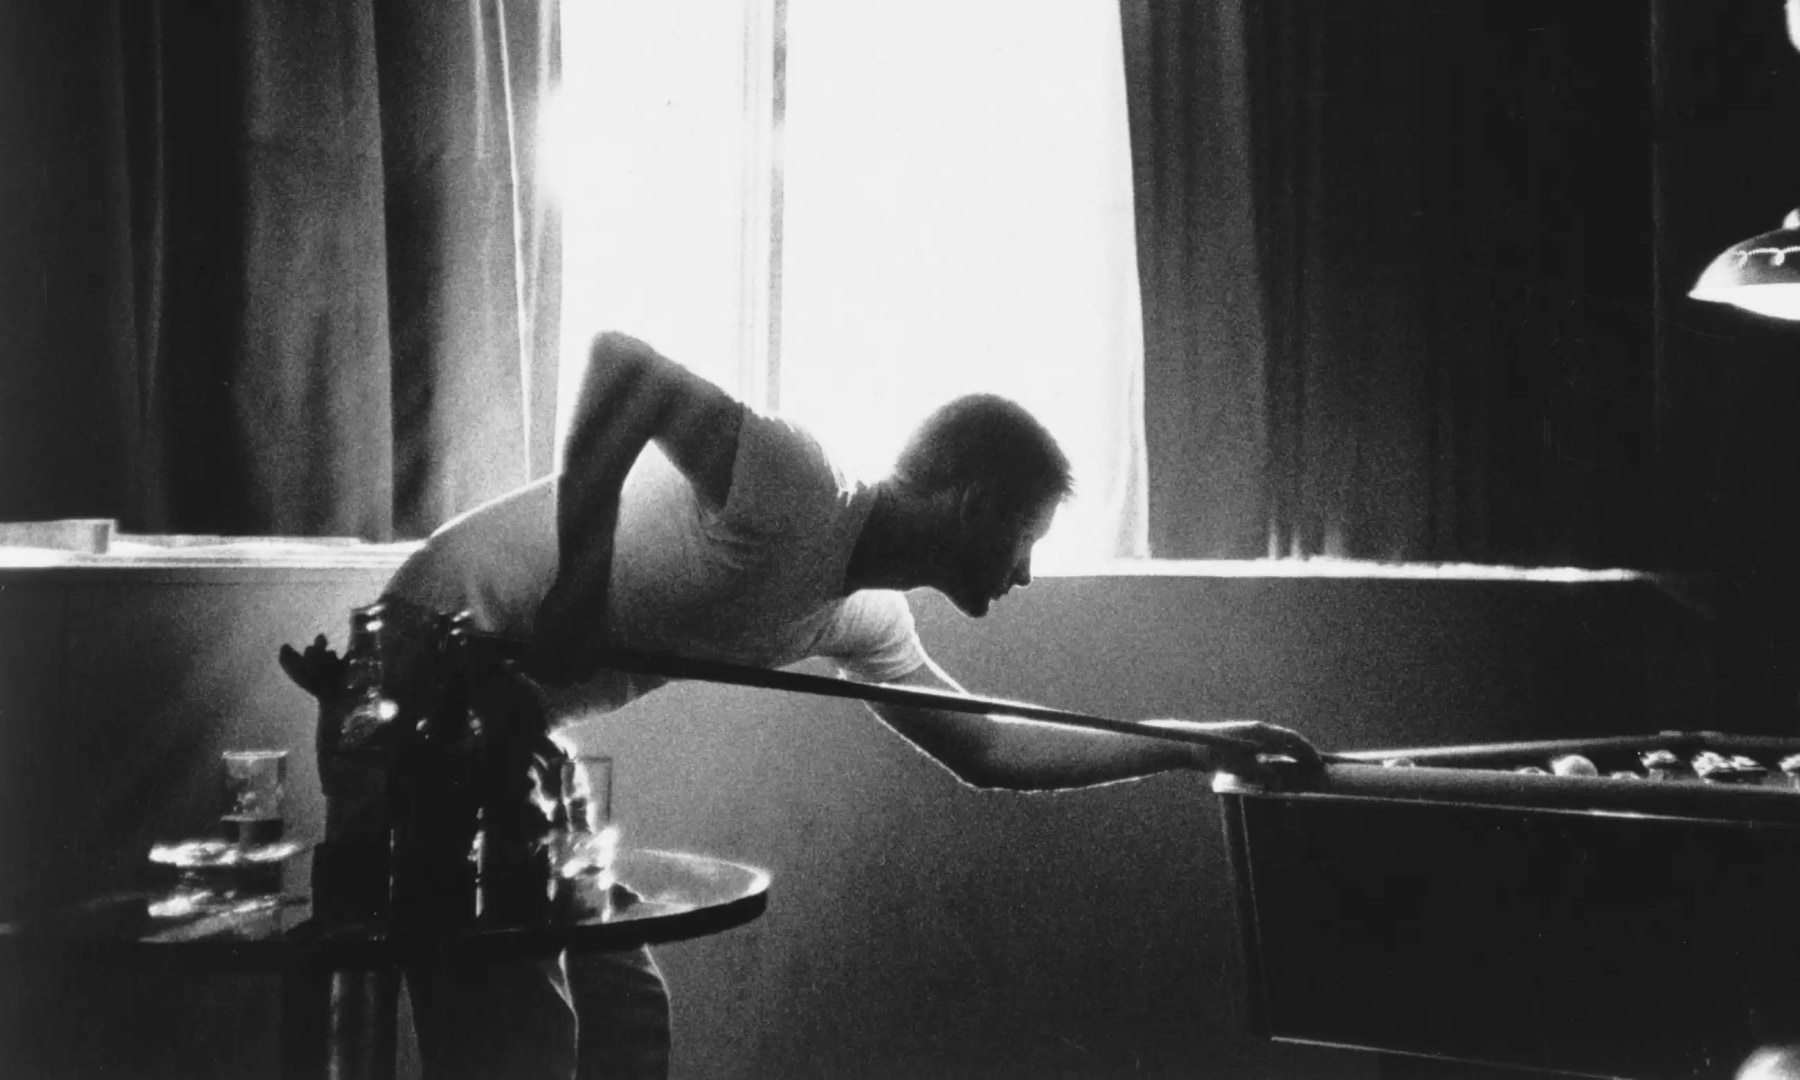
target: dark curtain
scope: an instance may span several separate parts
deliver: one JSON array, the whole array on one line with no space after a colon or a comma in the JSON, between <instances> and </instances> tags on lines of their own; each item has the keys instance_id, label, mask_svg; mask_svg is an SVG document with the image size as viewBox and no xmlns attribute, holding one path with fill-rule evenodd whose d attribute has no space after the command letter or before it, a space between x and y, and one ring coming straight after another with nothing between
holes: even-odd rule
<instances>
[{"instance_id":1,"label":"dark curtain","mask_svg":"<svg viewBox=\"0 0 1800 1080\"><path fill-rule=\"evenodd\" d=\"M1662 373L1661 534L1670 541L1670 564L1686 572L1701 568L1694 584L1716 614L1718 714L1729 729L1795 734L1800 713L1800 565L1792 554L1800 529L1800 445L1793 417L1800 406L1800 324L1754 316L1727 306L1694 301L1686 295L1702 268L1728 245L1772 228L1800 199L1800 52L1787 36L1781 2L1723 6L1703 0L1652 0L1658 122L1655 159L1659 295L1658 351Z\"/></svg>"},{"instance_id":2,"label":"dark curtain","mask_svg":"<svg viewBox=\"0 0 1800 1080\"><path fill-rule=\"evenodd\" d=\"M1447 0L1427 5L1364 0L1123 0L1144 309L1153 553L1167 558L1299 555L1540 565L1647 566L1655 557L1653 293L1647 8L1641 4L1566 5L1546 0Z\"/></svg>"},{"instance_id":3,"label":"dark curtain","mask_svg":"<svg viewBox=\"0 0 1800 1080\"><path fill-rule=\"evenodd\" d=\"M7 352L0 398L0 519L113 516L129 531L411 537L550 468L561 259L551 204L537 180L537 111L558 74L555 0L338 0L300 5L261 0L201 3L124 0L30 5L7 16L19 54L6 87L8 150L0 168L25 211L6 236Z\"/></svg>"},{"instance_id":4,"label":"dark curtain","mask_svg":"<svg viewBox=\"0 0 1800 1080\"><path fill-rule=\"evenodd\" d=\"M1268 356L1254 226L1248 69L1242 0L1181 4L1152 0L1122 0L1145 351L1145 414L1149 471L1148 502L1151 553L1159 557L1245 558L1265 555L1269 541L1269 421L1264 395Z\"/></svg>"}]
</instances>

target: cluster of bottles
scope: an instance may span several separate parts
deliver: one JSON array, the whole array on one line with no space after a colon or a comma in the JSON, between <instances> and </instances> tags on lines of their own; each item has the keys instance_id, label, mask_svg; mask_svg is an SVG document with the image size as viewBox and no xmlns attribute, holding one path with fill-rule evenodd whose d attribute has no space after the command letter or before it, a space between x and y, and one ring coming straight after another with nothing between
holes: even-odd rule
<instances>
[{"instance_id":1,"label":"cluster of bottles","mask_svg":"<svg viewBox=\"0 0 1800 1080\"><path fill-rule=\"evenodd\" d=\"M516 644L477 633L467 614L443 615L391 601L353 610L345 662L345 693L339 708L322 710L317 752L327 798L327 841L323 865L315 855L314 895L321 914L354 920L391 918L396 927L425 928L488 922L512 924L540 921L553 912L562 883L556 853L569 846L570 808L563 794L571 764L568 754L549 736L544 710L515 672Z\"/></svg>"}]
</instances>

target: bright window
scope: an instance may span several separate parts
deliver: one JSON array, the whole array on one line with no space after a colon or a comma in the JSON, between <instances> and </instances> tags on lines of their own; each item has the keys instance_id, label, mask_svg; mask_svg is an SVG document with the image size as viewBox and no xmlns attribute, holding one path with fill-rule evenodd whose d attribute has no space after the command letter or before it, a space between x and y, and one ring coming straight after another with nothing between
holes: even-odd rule
<instances>
[{"instance_id":1,"label":"bright window","mask_svg":"<svg viewBox=\"0 0 1800 1080\"><path fill-rule=\"evenodd\" d=\"M983 389L1019 399L1054 431L1075 463L1078 492L1039 551L1042 565L1146 554L1141 347L1123 64L1116 0L786 0L784 126L773 128L774 0L661 2L564 5L565 88L559 127L565 203L565 327L571 388L585 341L601 326L630 331L754 403L796 417L870 478L884 471L913 421L953 395Z\"/></svg>"},{"instance_id":2,"label":"bright window","mask_svg":"<svg viewBox=\"0 0 1800 1080\"><path fill-rule=\"evenodd\" d=\"M616 329L640 338L731 391L742 392L749 285L761 268L747 265L746 232L767 229L767 204L752 205L756 148L768 141L765 111L755 110L747 85L750 22L762 0L741 4L710 0L600 0L562 5L563 85L551 119L551 171L561 197L564 237L562 404L571 404L589 341L598 329Z\"/></svg>"}]
</instances>

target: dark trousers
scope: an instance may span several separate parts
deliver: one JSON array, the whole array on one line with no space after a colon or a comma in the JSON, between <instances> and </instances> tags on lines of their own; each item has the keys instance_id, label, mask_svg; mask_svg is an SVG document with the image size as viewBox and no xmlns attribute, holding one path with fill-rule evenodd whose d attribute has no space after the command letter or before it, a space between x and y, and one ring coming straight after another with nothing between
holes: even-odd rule
<instances>
[{"instance_id":1,"label":"dark trousers","mask_svg":"<svg viewBox=\"0 0 1800 1080\"><path fill-rule=\"evenodd\" d=\"M509 964L424 966L407 970L425 1080L551 1080L664 1080L669 1072L670 1010L666 985L647 947L627 952L577 955L553 961Z\"/></svg>"}]
</instances>

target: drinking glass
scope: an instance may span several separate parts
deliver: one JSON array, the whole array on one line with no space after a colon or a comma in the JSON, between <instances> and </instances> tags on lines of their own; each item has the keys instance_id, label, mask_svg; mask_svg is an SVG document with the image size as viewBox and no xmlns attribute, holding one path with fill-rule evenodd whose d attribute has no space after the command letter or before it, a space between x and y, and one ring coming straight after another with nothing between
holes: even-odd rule
<instances>
[{"instance_id":1,"label":"drinking glass","mask_svg":"<svg viewBox=\"0 0 1800 1080\"><path fill-rule=\"evenodd\" d=\"M613 820L612 801L614 762L610 755L576 754L563 763L562 799L568 822L559 867L561 875L566 878L603 874L610 870L617 848L619 829Z\"/></svg>"},{"instance_id":2,"label":"drinking glass","mask_svg":"<svg viewBox=\"0 0 1800 1080\"><path fill-rule=\"evenodd\" d=\"M283 750L229 750L222 754L225 782L225 811L222 816L238 844L249 846L273 844L281 839L284 831L282 804L285 789L287 752Z\"/></svg>"}]
</instances>

